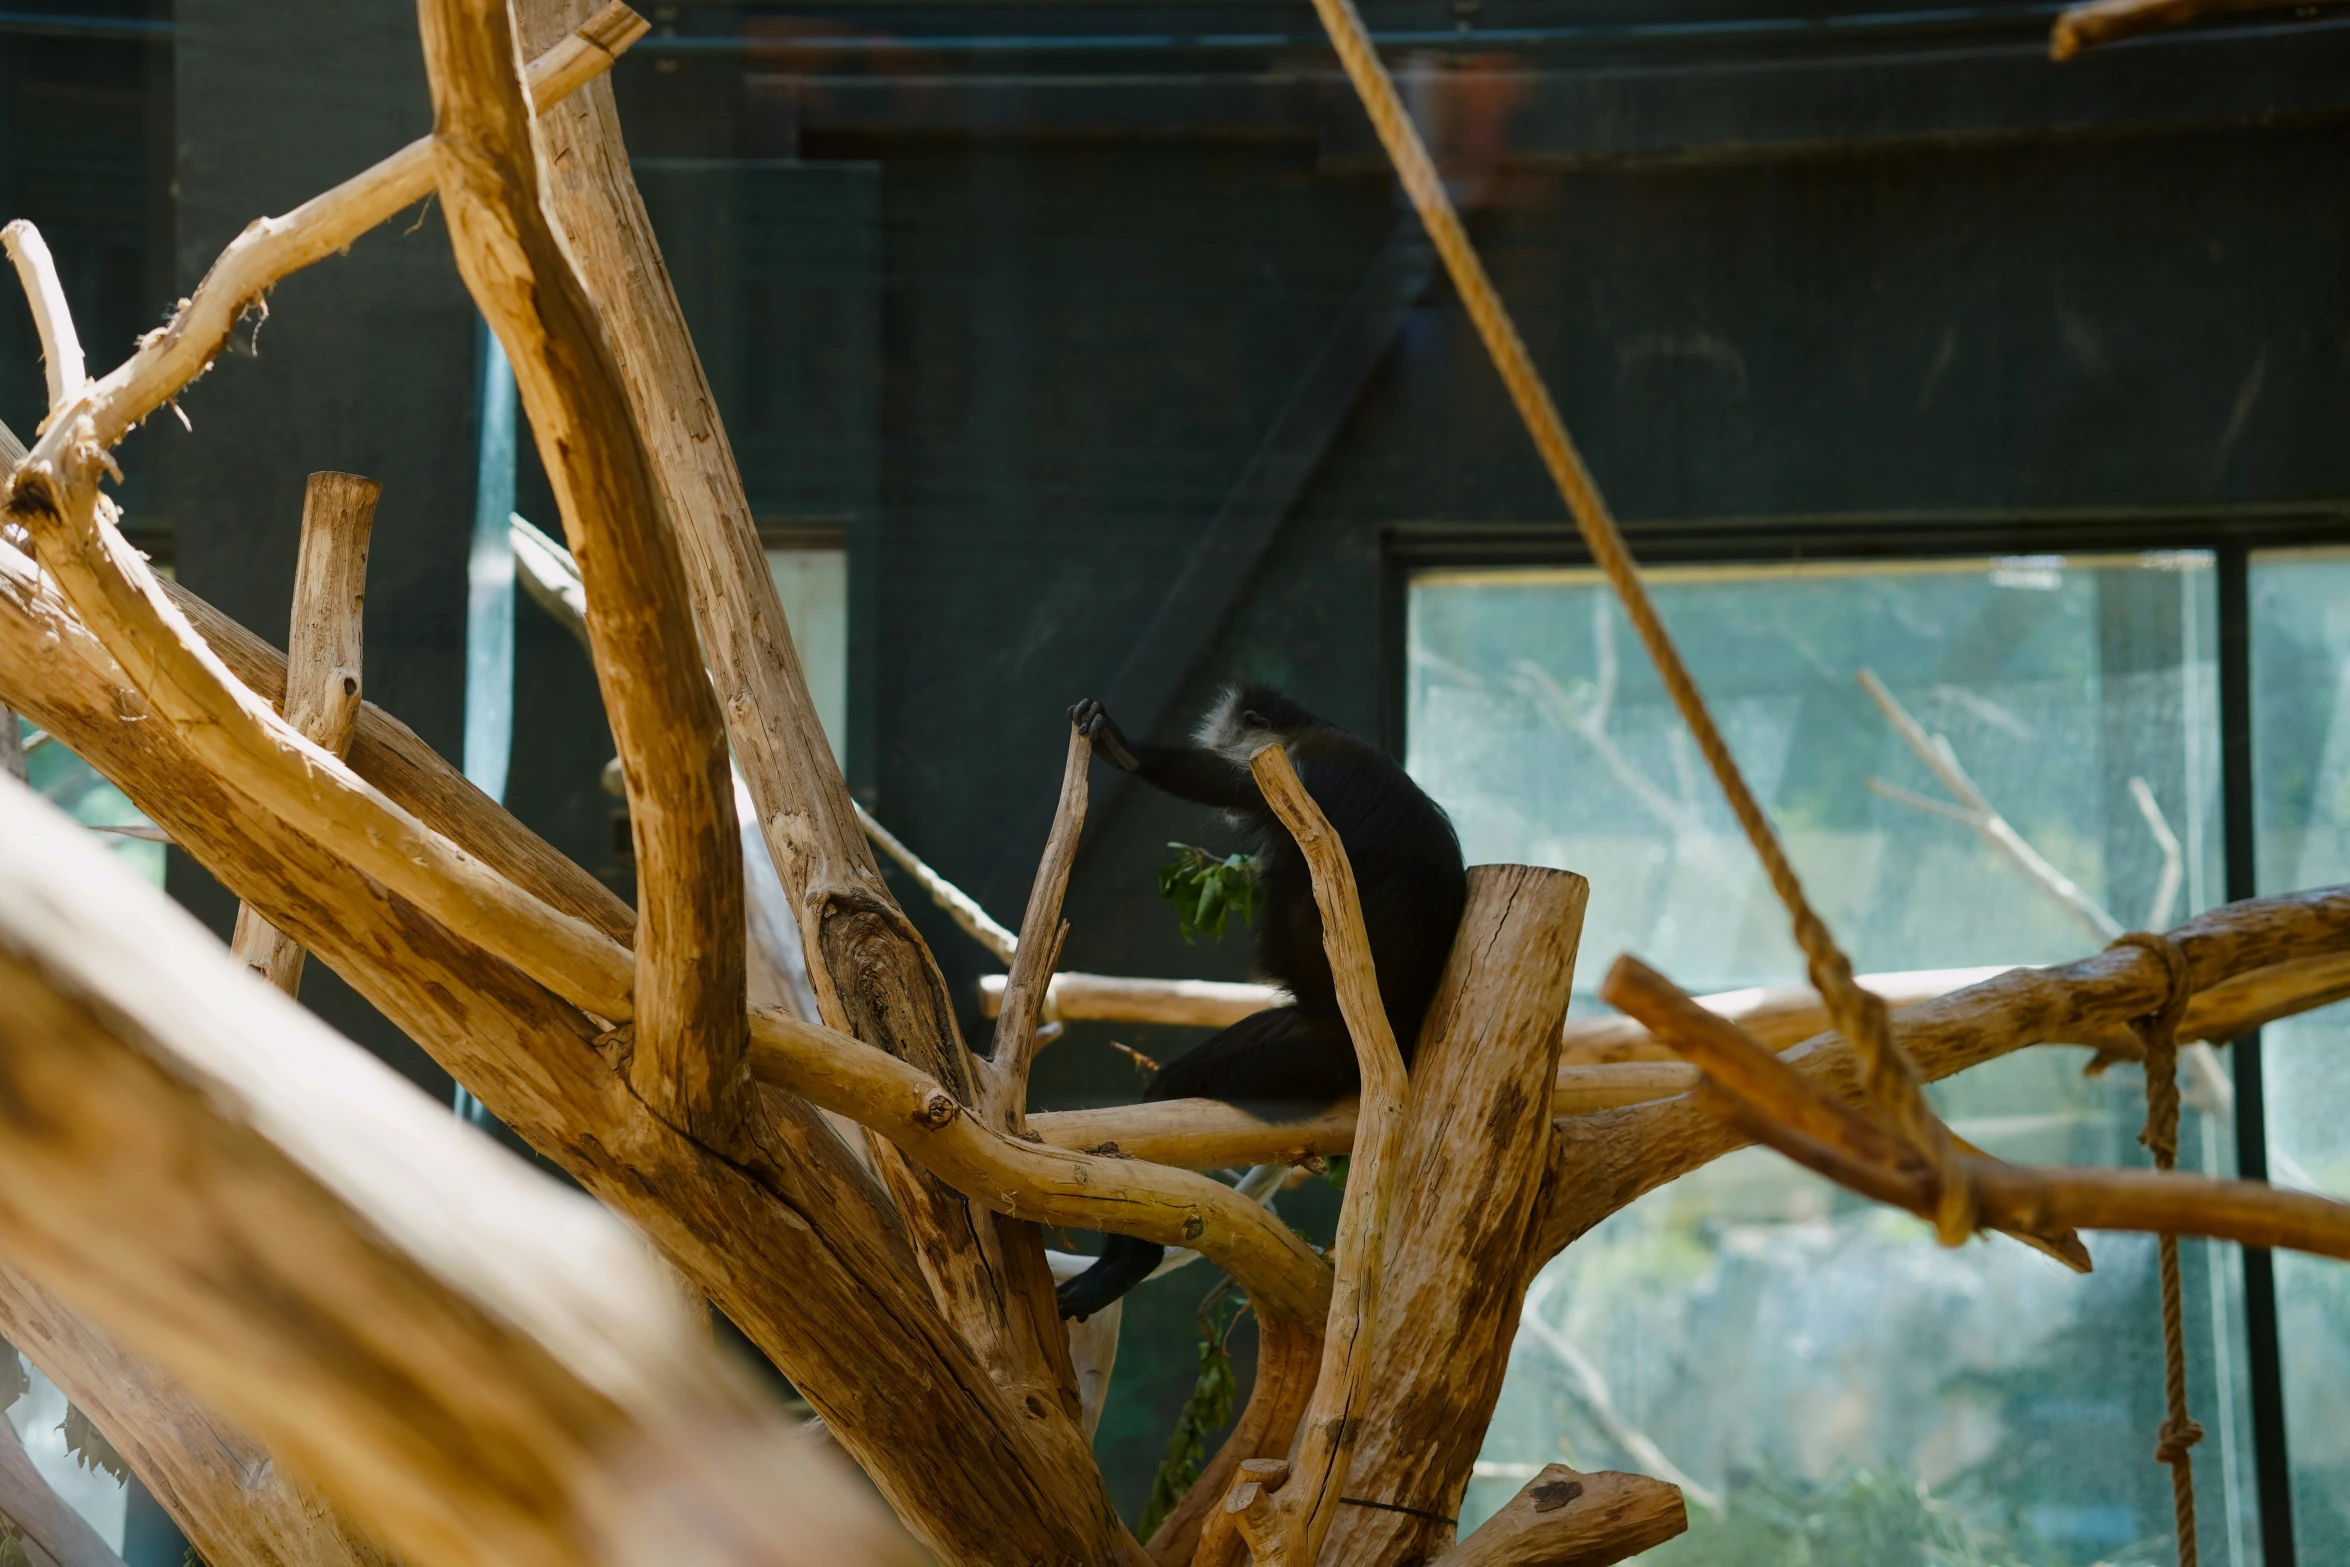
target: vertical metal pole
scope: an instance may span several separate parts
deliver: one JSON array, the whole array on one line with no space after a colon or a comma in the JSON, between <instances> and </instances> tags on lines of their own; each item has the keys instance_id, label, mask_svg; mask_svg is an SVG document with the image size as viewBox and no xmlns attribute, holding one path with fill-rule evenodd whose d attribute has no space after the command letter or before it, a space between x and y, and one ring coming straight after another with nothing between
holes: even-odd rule
<instances>
[{"instance_id":1,"label":"vertical metal pole","mask_svg":"<svg viewBox=\"0 0 2350 1567\"><path fill-rule=\"evenodd\" d=\"M2219 696L2222 746L2222 788L2227 896L2231 902L2258 895L2248 550L2231 542L2217 550ZM2248 1246L2242 1250L2252 1432L2264 1567L2296 1567L2278 1315L2272 1252ZM2267 1152L2260 1035L2256 1031L2233 1044L2239 1173L2246 1179L2267 1180Z\"/></svg>"},{"instance_id":2,"label":"vertical metal pole","mask_svg":"<svg viewBox=\"0 0 2350 1567\"><path fill-rule=\"evenodd\" d=\"M500 342L484 324L482 330L476 506L468 562L463 768L466 777L494 799L503 800L511 757L514 707L515 569L510 530L517 485L518 392L511 367ZM454 1088L454 1113L478 1125L488 1122L487 1110L461 1083Z\"/></svg>"}]
</instances>

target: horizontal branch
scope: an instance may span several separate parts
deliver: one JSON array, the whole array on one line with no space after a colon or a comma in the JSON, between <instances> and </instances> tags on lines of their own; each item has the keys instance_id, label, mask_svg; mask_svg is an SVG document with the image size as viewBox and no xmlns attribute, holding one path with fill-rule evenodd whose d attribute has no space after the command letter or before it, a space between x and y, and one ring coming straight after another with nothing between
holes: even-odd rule
<instances>
[{"instance_id":1,"label":"horizontal branch","mask_svg":"<svg viewBox=\"0 0 2350 1567\"><path fill-rule=\"evenodd\" d=\"M1331 1268L1275 1216L1218 1181L1136 1160L1051 1147L1003 1133L912 1065L853 1038L766 1009L752 1015L750 1065L757 1078L866 1125L901 1148L918 1163L992 1211L1038 1222L1135 1235L1161 1244L1195 1249L1225 1269L1248 1292L1260 1312L1317 1321L1328 1306Z\"/></svg>"},{"instance_id":2,"label":"horizontal branch","mask_svg":"<svg viewBox=\"0 0 2350 1567\"><path fill-rule=\"evenodd\" d=\"M2180 27L2209 15L2248 10L2279 9L2293 5L2297 0L2094 0L2090 3L2073 6L2061 13L2051 31L2050 58L2062 62L2073 58L2085 49L2140 35Z\"/></svg>"},{"instance_id":3,"label":"horizontal branch","mask_svg":"<svg viewBox=\"0 0 2350 1567\"><path fill-rule=\"evenodd\" d=\"M1033 1115L1029 1128L1054 1146L1083 1149L1110 1146L1129 1157L1203 1170L1347 1153L1353 1142L1353 1106L1346 1102L1306 1119L1271 1124L1218 1100L1187 1099ZM2222 979L2192 998L2179 1037L2227 1043L2271 1021L2350 998L2350 950L2293 958ZM1552 1114L1563 1120L1662 1101L1690 1092L1700 1080L1697 1071L1678 1059L1561 1064L1553 1091ZM1811 1049L1828 1048L1838 1036L1819 1034L1825 1023L1814 992L1803 986L1692 998L1709 1011L1728 1018L1762 1043L1780 1048L1817 1038ZM2134 1060L2140 1050L2123 1012L2104 1006L2018 1029L1995 1043L1969 1042L1965 1058L1946 1066L1920 1061L1929 1076L1940 1077L2008 1052L2039 1044L2082 1045ZM1634 1041L1642 1054L1672 1055L1637 1019L1611 1017L1568 1023L1566 1039L1587 1028L1612 1055ZM1933 975L1989 974L1992 978L1952 992L1952 1002L2012 976L2044 976L2055 969L1925 971L1916 977L1922 986L1940 983ZM1901 990L1878 981L1911 976L1868 976L1862 982L1895 1004ZM1906 1039L1905 1022L1916 1014L1896 1012L1896 1037ZM1983 1004L1994 1015L2004 1004L1995 994ZM1742 1001L1761 997L1749 1010Z\"/></svg>"},{"instance_id":4,"label":"horizontal branch","mask_svg":"<svg viewBox=\"0 0 2350 1567\"><path fill-rule=\"evenodd\" d=\"M1562 1464L1550 1464L1528 1482L1513 1499L1458 1545L1434 1559L1429 1567L1609 1567L1686 1532L1688 1515L1679 1490L1648 1476L1609 1471L1582 1475Z\"/></svg>"}]
</instances>

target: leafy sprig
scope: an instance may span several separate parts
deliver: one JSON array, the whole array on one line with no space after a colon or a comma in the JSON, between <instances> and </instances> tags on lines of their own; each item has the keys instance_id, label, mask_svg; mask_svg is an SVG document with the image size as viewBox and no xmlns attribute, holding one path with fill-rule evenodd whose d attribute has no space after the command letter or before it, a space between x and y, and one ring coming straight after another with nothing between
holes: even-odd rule
<instances>
[{"instance_id":1,"label":"leafy sprig","mask_svg":"<svg viewBox=\"0 0 2350 1567\"><path fill-rule=\"evenodd\" d=\"M1160 868L1158 875L1159 892L1176 910L1183 939L1189 944L1202 934L1217 941L1226 933L1228 918L1236 914L1244 924L1253 924L1259 897L1259 871L1251 856L1237 853L1221 857L1197 846L1170 842L1176 858Z\"/></svg>"}]
</instances>

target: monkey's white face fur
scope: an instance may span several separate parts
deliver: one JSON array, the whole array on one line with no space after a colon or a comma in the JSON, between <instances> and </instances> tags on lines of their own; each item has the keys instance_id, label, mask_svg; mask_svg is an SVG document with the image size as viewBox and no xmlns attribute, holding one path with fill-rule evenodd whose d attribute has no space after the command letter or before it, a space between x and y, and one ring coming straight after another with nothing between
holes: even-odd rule
<instances>
[{"instance_id":1,"label":"monkey's white face fur","mask_svg":"<svg viewBox=\"0 0 2350 1567\"><path fill-rule=\"evenodd\" d=\"M1264 732L1243 726L1240 720L1240 702L1244 688L1235 684L1227 686L1200 718L1193 734L1194 743L1201 748L1217 752L1245 765L1255 750L1261 747L1267 737Z\"/></svg>"}]
</instances>

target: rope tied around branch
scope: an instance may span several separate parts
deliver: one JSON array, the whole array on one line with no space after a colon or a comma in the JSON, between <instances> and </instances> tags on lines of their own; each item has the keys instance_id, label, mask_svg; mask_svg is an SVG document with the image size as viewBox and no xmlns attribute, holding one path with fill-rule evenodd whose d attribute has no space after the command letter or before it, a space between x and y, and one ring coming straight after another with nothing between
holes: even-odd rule
<instances>
[{"instance_id":1,"label":"rope tied around branch","mask_svg":"<svg viewBox=\"0 0 2350 1567\"><path fill-rule=\"evenodd\" d=\"M2189 966L2181 948L2167 936L2136 931L2116 939L2111 948L2134 948L2154 954L2166 967L2167 988L2162 1006L2131 1023L2143 1048L2148 1113L2140 1137L2159 1171L2172 1171L2177 1159L2181 1100L2177 1077L2177 1030L2193 991ZM2166 1416L2159 1430L2153 1459L2171 1469L2179 1567L2198 1567L2197 1529L2190 1451L2205 1433L2188 1411L2181 1272L2176 1234L2162 1233L2157 1236L2165 1379Z\"/></svg>"}]
</instances>

